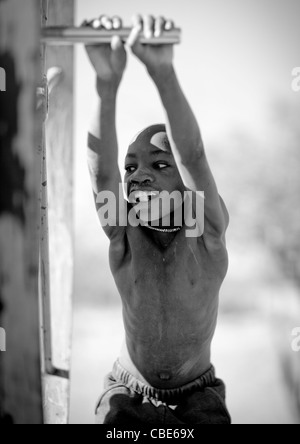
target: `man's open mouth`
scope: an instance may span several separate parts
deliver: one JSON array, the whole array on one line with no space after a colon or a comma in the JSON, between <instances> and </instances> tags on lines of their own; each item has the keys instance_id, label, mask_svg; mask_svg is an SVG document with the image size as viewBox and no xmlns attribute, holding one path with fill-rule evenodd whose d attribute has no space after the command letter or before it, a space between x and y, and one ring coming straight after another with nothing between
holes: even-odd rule
<instances>
[{"instance_id":1,"label":"man's open mouth","mask_svg":"<svg viewBox=\"0 0 300 444\"><path fill-rule=\"evenodd\" d=\"M146 203L151 201L152 200L159 197L160 193L155 191L142 191L138 190L140 191L134 191L130 194L129 198L129 202L132 204Z\"/></svg>"}]
</instances>

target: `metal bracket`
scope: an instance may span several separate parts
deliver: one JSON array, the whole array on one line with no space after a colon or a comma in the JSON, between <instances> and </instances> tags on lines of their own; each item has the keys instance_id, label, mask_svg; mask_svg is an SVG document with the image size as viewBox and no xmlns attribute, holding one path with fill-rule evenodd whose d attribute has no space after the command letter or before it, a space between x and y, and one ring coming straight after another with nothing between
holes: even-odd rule
<instances>
[{"instance_id":1,"label":"metal bracket","mask_svg":"<svg viewBox=\"0 0 300 444\"><path fill-rule=\"evenodd\" d=\"M57 67L51 67L43 77L41 86L37 88L37 104L38 110L42 112L42 116L43 128L41 136L41 194L40 198L41 202L41 216L40 239L40 282L41 304L41 322L44 366L43 370L48 375L69 379L70 375L68 370L56 368L53 364L51 325L51 295L49 253L49 233L48 210L47 173L46 135L45 127L49 111L49 98L54 89L59 83L62 77L63 73L61 69Z\"/></svg>"},{"instance_id":2,"label":"metal bracket","mask_svg":"<svg viewBox=\"0 0 300 444\"><path fill-rule=\"evenodd\" d=\"M43 116L43 121L44 123L47 119L49 111L49 98L53 90L59 83L63 75L62 70L58 67L52 67L47 71L47 75L44 75L42 81L42 85L37 88L37 107L38 111L42 110Z\"/></svg>"},{"instance_id":3,"label":"metal bracket","mask_svg":"<svg viewBox=\"0 0 300 444\"><path fill-rule=\"evenodd\" d=\"M42 85L37 88L37 110L42 113L42 117L43 115L42 121L45 122L47 118L48 114L49 106L49 97L48 84L47 77L43 75L42 84Z\"/></svg>"}]
</instances>

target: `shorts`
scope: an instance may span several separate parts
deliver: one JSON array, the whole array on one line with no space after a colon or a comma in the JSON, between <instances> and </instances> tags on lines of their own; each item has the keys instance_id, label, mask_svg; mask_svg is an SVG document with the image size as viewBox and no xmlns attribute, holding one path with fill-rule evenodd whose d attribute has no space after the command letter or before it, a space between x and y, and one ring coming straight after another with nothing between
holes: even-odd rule
<instances>
[{"instance_id":1,"label":"shorts","mask_svg":"<svg viewBox=\"0 0 300 444\"><path fill-rule=\"evenodd\" d=\"M180 388L171 390L160 390L146 385L135 378L123 368L117 360L112 373L107 376L105 383L105 390L97 404L96 413L96 424L145 426L150 425L183 425L218 424L231 424L231 418L226 406L225 397L225 386L223 382L215 377L215 371L213 366L204 374L196 380Z\"/></svg>"}]
</instances>

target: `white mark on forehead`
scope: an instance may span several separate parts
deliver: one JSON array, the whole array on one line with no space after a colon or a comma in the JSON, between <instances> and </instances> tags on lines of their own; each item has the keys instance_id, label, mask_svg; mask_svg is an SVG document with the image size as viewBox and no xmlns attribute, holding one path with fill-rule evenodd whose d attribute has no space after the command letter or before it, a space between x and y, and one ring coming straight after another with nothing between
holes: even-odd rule
<instances>
[{"instance_id":1,"label":"white mark on forehead","mask_svg":"<svg viewBox=\"0 0 300 444\"><path fill-rule=\"evenodd\" d=\"M157 125L157 128L153 127L149 127L148 129L142 131L135 135L129 146L133 146L137 143L140 145L148 148L152 146L164 152L170 153L171 149L170 145L166 131L163 127L163 125Z\"/></svg>"},{"instance_id":2,"label":"white mark on forehead","mask_svg":"<svg viewBox=\"0 0 300 444\"><path fill-rule=\"evenodd\" d=\"M169 145L168 138L166 132L159 132L155 134L151 137L150 144L155 146L159 149L163 151L169 151L168 147Z\"/></svg>"}]
</instances>

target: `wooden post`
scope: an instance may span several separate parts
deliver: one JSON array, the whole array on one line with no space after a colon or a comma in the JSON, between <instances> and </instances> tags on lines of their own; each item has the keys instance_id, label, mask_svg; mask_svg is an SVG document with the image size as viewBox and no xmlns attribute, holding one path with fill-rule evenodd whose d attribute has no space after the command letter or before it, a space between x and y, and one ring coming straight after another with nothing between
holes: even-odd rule
<instances>
[{"instance_id":1,"label":"wooden post","mask_svg":"<svg viewBox=\"0 0 300 444\"><path fill-rule=\"evenodd\" d=\"M49 362L49 352L45 357L46 362L43 379L45 423L50 424L66 424L68 420L69 406L71 343L72 300L73 282L73 106L74 96L73 83L74 61L74 47L56 47L46 48L46 58L45 71L56 67L60 69L62 73L60 81L54 88L49 99L49 112L46 124L44 154L47 177L42 183L44 195L49 199L44 199L45 205L42 209L44 213L44 232L41 237L49 235L48 243L49 251L44 247L41 259L46 274L42 275L44 282L47 301L44 305L44 316L47 320L46 343L47 348L51 347L51 362ZM70 26L74 25L74 0L49 0L48 13L44 25L55 26L63 25ZM42 0L42 11L45 15L46 0ZM49 283L47 291L47 280Z\"/></svg>"},{"instance_id":2,"label":"wooden post","mask_svg":"<svg viewBox=\"0 0 300 444\"><path fill-rule=\"evenodd\" d=\"M37 153L38 135L36 129L36 90L39 74L39 29L40 25L39 2L35 0L0 0L0 66L4 69L6 76L6 92L0 92L0 270L0 327L6 331L6 352L0 352L0 421L4 423L25 424L41 424L43 420L41 387L38 296L38 247L37 228L39 224L39 157Z\"/></svg>"}]
</instances>

